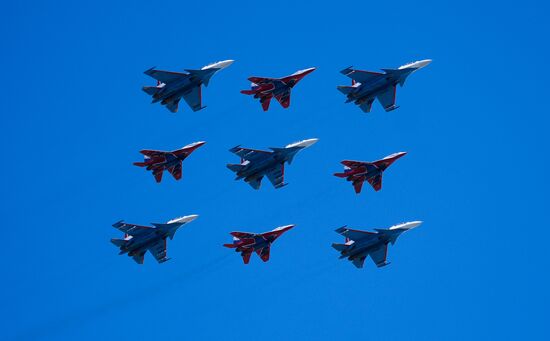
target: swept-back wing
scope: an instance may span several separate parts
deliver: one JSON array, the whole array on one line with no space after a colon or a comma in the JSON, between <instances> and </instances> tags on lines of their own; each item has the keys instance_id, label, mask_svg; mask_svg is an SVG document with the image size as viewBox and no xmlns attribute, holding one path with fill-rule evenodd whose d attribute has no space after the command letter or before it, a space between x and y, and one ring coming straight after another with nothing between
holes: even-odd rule
<instances>
[{"instance_id":1,"label":"swept-back wing","mask_svg":"<svg viewBox=\"0 0 550 341\"><path fill-rule=\"evenodd\" d=\"M179 104L180 98L173 100L167 103L166 102L166 107L170 112L175 113L178 111Z\"/></svg>"},{"instance_id":2,"label":"swept-back wing","mask_svg":"<svg viewBox=\"0 0 550 341\"><path fill-rule=\"evenodd\" d=\"M232 232L229 234L240 239L250 238L254 236L254 233L245 232L235 231L236 232Z\"/></svg>"},{"instance_id":3,"label":"swept-back wing","mask_svg":"<svg viewBox=\"0 0 550 341\"><path fill-rule=\"evenodd\" d=\"M162 263L168 260L167 255L166 239L162 239L153 244L148 247L148 249L155 258L157 262Z\"/></svg>"},{"instance_id":4,"label":"swept-back wing","mask_svg":"<svg viewBox=\"0 0 550 341\"><path fill-rule=\"evenodd\" d=\"M363 112L368 113L371 111L371 107L372 107L373 100L370 100L366 102L359 105L360 108Z\"/></svg>"},{"instance_id":5,"label":"swept-back wing","mask_svg":"<svg viewBox=\"0 0 550 341\"><path fill-rule=\"evenodd\" d=\"M377 267L381 267L387 265L388 263L386 262L388 245L387 244L383 246L382 246L375 250L369 253L369 254L374 262L377 266Z\"/></svg>"},{"instance_id":6,"label":"swept-back wing","mask_svg":"<svg viewBox=\"0 0 550 341\"><path fill-rule=\"evenodd\" d=\"M243 251L241 254L241 255L243 259L244 264L248 264L252 253L252 251Z\"/></svg>"},{"instance_id":7,"label":"swept-back wing","mask_svg":"<svg viewBox=\"0 0 550 341\"><path fill-rule=\"evenodd\" d=\"M336 232L351 240L358 241L356 240L361 240L367 238L376 238L377 233L373 232L350 229L346 227L342 227L338 229L337 228Z\"/></svg>"},{"instance_id":8,"label":"swept-back wing","mask_svg":"<svg viewBox=\"0 0 550 341\"><path fill-rule=\"evenodd\" d=\"M262 77L253 76L248 78L249 81L258 85L265 83L274 81L279 79L274 78Z\"/></svg>"},{"instance_id":9,"label":"swept-back wing","mask_svg":"<svg viewBox=\"0 0 550 341\"><path fill-rule=\"evenodd\" d=\"M244 148L238 146L231 149L229 150L233 153L237 155L243 160L247 160L252 162L264 159L268 157L273 153L269 151L268 151Z\"/></svg>"},{"instance_id":10,"label":"swept-back wing","mask_svg":"<svg viewBox=\"0 0 550 341\"><path fill-rule=\"evenodd\" d=\"M262 177L253 178L248 180L245 180L250 186L257 190L261 187L261 180L263 179L263 175Z\"/></svg>"},{"instance_id":11,"label":"swept-back wing","mask_svg":"<svg viewBox=\"0 0 550 341\"><path fill-rule=\"evenodd\" d=\"M189 75L190 74L167 71L151 69L148 70L143 73L161 82L166 84L185 78L189 77Z\"/></svg>"},{"instance_id":12,"label":"swept-back wing","mask_svg":"<svg viewBox=\"0 0 550 341\"><path fill-rule=\"evenodd\" d=\"M162 151L154 150L141 150L140 153L150 158L162 157L165 156L166 152Z\"/></svg>"},{"instance_id":13,"label":"swept-back wing","mask_svg":"<svg viewBox=\"0 0 550 341\"><path fill-rule=\"evenodd\" d=\"M382 187L382 174L378 174L378 175L368 178L368 181L374 189L375 191L379 191Z\"/></svg>"},{"instance_id":14,"label":"swept-back wing","mask_svg":"<svg viewBox=\"0 0 550 341\"><path fill-rule=\"evenodd\" d=\"M160 168L154 168L153 171L153 175L157 183L160 183L162 179L164 168L162 167L158 167Z\"/></svg>"},{"instance_id":15,"label":"swept-back wing","mask_svg":"<svg viewBox=\"0 0 550 341\"><path fill-rule=\"evenodd\" d=\"M270 102L273 97L273 94L271 93L268 94L260 98L260 102L262 106L263 111L267 111L269 108Z\"/></svg>"},{"instance_id":16,"label":"swept-back wing","mask_svg":"<svg viewBox=\"0 0 550 341\"><path fill-rule=\"evenodd\" d=\"M280 94L276 95L275 97L279 103L280 103L283 108L288 108L290 104L290 96L291 94L290 87L287 92Z\"/></svg>"},{"instance_id":17,"label":"swept-back wing","mask_svg":"<svg viewBox=\"0 0 550 341\"><path fill-rule=\"evenodd\" d=\"M171 173L175 180L180 180L182 176L182 162L180 162L175 165L167 169Z\"/></svg>"},{"instance_id":18,"label":"swept-back wing","mask_svg":"<svg viewBox=\"0 0 550 341\"><path fill-rule=\"evenodd\" d=\"M151 227L132 224L129 224L122 221L120 221L112 225L114 227L126 234L133 236L138 236L142 234L147 233L152 229Z\"/></svg>"},{"instance_id":19,"label":"swept-back wing","mask_svg":"<svg viewBox=\"0 0 550 341\"><path fill-rule=\"evenodd\" d=\"M358 268L362 268L364 264L366 257L359 257L361 258L357 258L353 259L352 263Z\"/></svg>"},{"instance_id":20,"label":"swept-back wing","mask_svg":"<svg viewBox=\"0 0 550 341\"><path fill-rule=\"evenodd\" d=\"M353 168L364 166L366 165L366 162L350 160L344 160L340 162L342 163L341 164L348 167Z\"/></svg>"},{"instance_id":21,"label":"swept-back wing","mask_svg":"<svg viewBox=\"0 0 550 341\"><path fill-rule=\"evenodd\" d=\"M342 71L345 75L349 77L353 80L360 83L364 84L365 83L372 82L385 77L385 74L383 73L367 71L359 70L351 70L347 69ZM349 72L344 72L347 71Z\"/></svg>"},{"instance_id":22,"label":"swept-back wing","mask_svg":"<svg viewBox=\"0 0 550 341\"><path fill-rule=\"evenodd\" d=\"M256 250L256 252L261 259L265 262L266 262L269 260L270 256L270 246L267 246L259 250Z\"/></svg>"},{"instance_id":23,"label":"swept-back wing","mask_svg":"<svg viewBox=\"0 0 550 341\"><path fill-rule=\"evenodd\" d=\"M145 252L143 252L138 254L137 254L132 257L136 263L141 264L145 263L144 262L144 258Z\"/></svg>"},{"instance_id":24,"label":"swept-back wing","mask_svg":"<svg viewBox=\"0 0 550 341\"><path fill-rule=\"evenodd\" d=\"M187 93L183 95L184 99L191 108L193 111L197 111L203 109L202 104L202 89L200 85L195 87L194 87Z\"/></svg>"},{"instance_id":25,"label":"swept-back wing","mask_svg":"<svg viewBox=\"0 0 550 341\"><path fill-rule=\"evenodd\" d=\"M280 163L282 164L279 164L268 172L267 171L266 175L275 188L279 188L284 186L284 163Z\"/></svg>"},{"instance_id":26,"label":"swept-back wing","mask_svg":"<svg viewBox=\"0 0 550 341\"><path fill-rule=\"evenodd\" d=\"M390 87L384 92L378 95L377 97L381 104L384 108L386 111L390 111L396 109L395 103L396 97L396 86L391 86L393 87Z\"/></svg>"},{"instance_id":27,"label":"swept-back wing","mask_svg":"<svg viewBox=\"0 0 550 341\"><path fill-rule=\"evenodd\" d=\"M357 194L359 194L361 192L364 181L364 177L360 177L362 178L355 179L353 182L354 189Z\"/></svg>"}]
</instances>

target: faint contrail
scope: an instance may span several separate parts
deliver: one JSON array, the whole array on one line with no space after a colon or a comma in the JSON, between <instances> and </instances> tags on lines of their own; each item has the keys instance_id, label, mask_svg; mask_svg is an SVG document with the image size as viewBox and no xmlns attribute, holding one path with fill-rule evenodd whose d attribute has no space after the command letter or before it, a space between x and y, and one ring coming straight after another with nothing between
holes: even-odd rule
<instances>
[{"instance_id":1,"label":"faint contrail","mask_svg":"<svg viewBox=\"0 0 550 341\"><path fill-rule=\"evenodd\" d=\"M216 270L217 266L222 264L229 258L230 254L226 254L213 259L205 264L199 265L176 275L171 278L160 283L156 282L145 289L133 294L128 294L114 300L101 304L70 313L57 319L23 332L14 338L17 340L25 340L48 339L63 331L92 321L96 318L113 311L121 307L126 307L136 303L135 297L140 296L140 301L154 298L167 293L177 288L177 284L186 279L196 279L209 270ZM142 295L144 291L150 293L146 296ZM163 290L157 290L159 286L162 286Z\"/></svg>"}]
</instances>

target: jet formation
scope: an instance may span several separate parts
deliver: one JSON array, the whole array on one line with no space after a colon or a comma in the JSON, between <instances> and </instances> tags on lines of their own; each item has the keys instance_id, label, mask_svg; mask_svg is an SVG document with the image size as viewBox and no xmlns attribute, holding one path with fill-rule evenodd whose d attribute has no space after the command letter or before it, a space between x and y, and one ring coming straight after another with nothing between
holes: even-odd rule
<instances>
[{"instance_id":1,"label":"jet formation","mask_svg":"<svg viewBox=\"0 0 550 341\"><path fill-rule=\"evenodd\" d=\"M190 215L171 220L166 223L152 223L153 227L126 223L122 221L116 222L113 226L124 233L124 239L118 239L114 238L110 240L120 251L119 255L126 254L134 259L137 264L144 264L144 255L148 250L154 257L158 263L163 263L169 260L167 256L167 238L173 239L178 228L196 219L199 215Z\"/></svg>"},{"instance_id":2,"label":"jet formation","mask_svg":"<svg viewBox=\"0 0 550 341\"><path fill-rule=\"evenodd\" d=\"M375 191L379 191L382 187L382 176L384 171L395 161L406 154L406 152L400 152L389 155L380 160L370 162L347 160L341 162L344 166L344 173L335 173L334 176L342 178L346 178L346 180L352 182L354 189L358 195L361 191L364 181L368 181Z\"/></svg>"},{"instance_id":3,"label":"jet formation","mask_svg":"<svg viewBox=\"0 0 550 341\"><path fill-rule=\"evenodd\" d=\"M146 86L141 89L152 98L152 102L164 105L170 112L177 112L182 97L194 112L205 108L202 103L202 86L208 86L213 75L232 64L234 60L225 60L204 66L200 69L187 69L183 72L164 71L151 68L144 73L157 81L156 86ZM338 90L346 95L346 103L353 102L365 112L369 113L376 98L387 112L397 109L396 100L396 85L403 86L409 75L430 64L431 60L427 59L404 65L396 69L383 69L379 72L357 70L349 67L340 72L352 79L351 86L337 86ZM227 164L227 168L234 172L237 180L242 179L257 191L260 187L263 177L267 177L276 190L285 186L285 165L291 163L298 152L316 143L319 139L313 138L290 144L284 147L273 147L268 150L249 149L237 146L229 150L240 158L240 164ZM139 264L143 264L145 254L148 250L159 263L167 262L167 238L172 239L180 227L196 219L198 215L189 215L162 223L153 223L149 227L119 221L112 226L124 233L124 237L110 239L122 254L126 254ZM345 238L344 243L333 243L332 247L340 253L340 258L347 258L358 268L362 268L366 259L369 255L378 268L388 265L387 257L388 245L393 245L401 234L420 225L421 220L396 225L386 229L378 228L371 232L341 227L335 231ZM313 72L316 68L308 68L281 78L249 77L251 88L240 92L259 100L264 111L269 110L270 102L274 97L284 109L289 108L292 89L307 75ZM366 180L377 192L382 188L382 176L387 168L407 153L398 152L372 162L348 160L340 161L344 166L344 172L333 173L336 177L343 178L352 183L355 191L359 195ZM157 183L161 182L165 169L177 180L181 180L183 161L206 142L198 141L173 151L141 150L145 160L133 164L152 172ZM234 242L222 245L241 254L244 263L248 264L254 251L266 263L270 258L271 245L283 234L296 225L285 225L265 233L231 232Z\"/></svg>"},{"instance_id":4,"label":"jet formation","mask_svg":"<svg viewBox=\"0 0 550 341\"><path fill-rule=\"evenodd\" d=\"M141 89L153 98L152 103L160 102L163 105L170 111L174 113L178 111L179 101L183 98L194 112L205 108L202 104L202 85L207 86L212 76L219 71L228 67L235 61L231 60L226 60L207 65L198 70L186 69L187 73L183 73L170 71L157 70L153 68L146 70L145 74L157 80L157 86L146 86Z\"/></svg>"},{"instance_id":5,"label":"jet formation","mask_svg":"<svg viewBox=\"0 0 550 341\"><path fill-rule=\"evenodd\" d=\"M228 248L233 248L236 252L240 252L243 259L244 264L248 264L251 256L253 252L256 252L259 257L265 262L269 261L270 255L271 244L283 234L294 227L296 225L288 225L284 226L278 227L271 231L262 233L236 232L229 233L233 236L233 243L222 245Z\"/></svg>"},{"instance_id":6,"label":"jet formation","mask_svg":"<svg viewBox=\"0 0 550 341\"><path fill-rule=\"evenodd\" d=\"M351 78L352 82L352 86L339 86L336 88L347 97L346 103L353 102L360 107L363 112L368 113L371 111L371 107L374 100L378 99L383 108L387 112L397 109L396 103L396 89L397 85L403 86L408 76L414 72L428 65L432 60L427 59L404 65L396 69L382 69L383 73L370 71L356 70L349 67L341 71L341 73Z\"/></svg>"},{"instance_id":7,"label":"jet formation","mask_svg":"<svg viewBox=\"0 0 550 341\"><path fill-rule=\"evenodd\" d=\"M276 189L280 188L286 185L284 181L285 163L291 164L296 154L300 151L316 143L318 139L313 138L290 144L282 148L272 147L270 151L243 148L239 146L235 147L229 150L241 158L241 164L228 164L226 167L236 174L236 180L242 179L256 190L260 188L263 177L266 176Z\"/></svg>"},{"instance_id":8,"label":"jet formation","mask_svg":"<svg viewBox=\"0 0 550 341\"><path fill-rule=\"evenodd\" d=\"M242 90L241 93L248 95L253 95L255 99L259 99L264 111L268 110L272 98L275 97L282 107L286 109L290 106L290 101L291 91L294 86L307 75L315 70L315 68L309 68L297 71L291 75L282 78L250 77L247 79L252 82L250 90Z\"/></svg>"},{"instance_id":9,"label":"jet formation","mask_svg":"<svg viewBox=\"0 0 550 341\"><path fill-rule=\"evenodd\" d=\"M350 229L345 226L337 229L335 231L345 237L345 243L341 244L335 243L331 246L341 254L340 259L346 258L352 262L358 268L362 268L366 257L369 255L378 268L388 265L387 258L388 244L394 244L399 236L404 232L415 228L421 224L421 221L414 221L393 226L387 229L376 228L374 232Z\"/></svg>"}]
</instances>

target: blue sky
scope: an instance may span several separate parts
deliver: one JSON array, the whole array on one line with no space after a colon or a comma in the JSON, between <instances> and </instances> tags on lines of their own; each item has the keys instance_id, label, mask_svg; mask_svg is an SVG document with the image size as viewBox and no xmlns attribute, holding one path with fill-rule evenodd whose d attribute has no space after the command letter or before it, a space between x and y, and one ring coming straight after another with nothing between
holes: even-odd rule
<instances>
[{"instance_id":1,"label":"blue sky","mask_svg":"<svg viewBox=\"0 0 550 341\"><path fill-rule=\"evenodd\" d=\"M239 340L257 336L267 340L358 338L395 340L548 339L548 196L548 38L547 3L527 0L513 4L475 1L447 2L241 2L237 4L218 2L58 2L54 5L29 1L5 3L0 14L3 41L1 98L3 162L0 170L4 245L1 249L0 326L2 340L219 339ZM335 87L349 80L337 72L348 65L373 70L427 58L435 62L411 76L397 95L399 110L386 114L377 102L368 116L345 100ZM154 83L141 72L153 66L173 70L196 68L221 59L236 59L232 66L216 75L202 96L207 109L193 114L184 104L176 115L152 103L139 87ZM227 150L238 144L254 148L276 147L314 136L321 141L298 155L286 173L287 187L276 191L266 182L259 192L235 180L225 165L239 160ZM148 255L142 267L118 253L108 240L120 234L110 225L119 219L144 224L196 213L201 217L178 232L169 245L170 262L159 265ZM333 230L343 224L364 229L389 226L407 220L424 220L423 226L402 236L389 253L390 266L378 270L369 260L361 271L339 258L329 244L341 239ZM258 103L238 92L248 86L247 76L283 76L312 65L319 68L296 87L288 111L273 103L269 112L263 113ZM166 177L159 186L147 172L132 165L142 148L174 149L200 139L208 142L185 162L182 182ZM333 176L342 159L374 160L397 151L409 152L386 172L383 190L376 193L368 187L357 197L349 184ZM284 224L298 225L275 243L269 263L264 264L256 257L245 267L238 255L220 246L229 241L231 230L266 231Z\"/></svg>"}]
</instances>

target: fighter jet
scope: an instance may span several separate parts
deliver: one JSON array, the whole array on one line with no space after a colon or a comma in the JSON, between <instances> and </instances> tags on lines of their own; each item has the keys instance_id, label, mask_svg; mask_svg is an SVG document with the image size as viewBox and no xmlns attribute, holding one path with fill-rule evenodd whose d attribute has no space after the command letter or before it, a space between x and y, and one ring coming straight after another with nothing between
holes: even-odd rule
<instances>
[{"instance_id":1,"label":"fighter jet","mask_svg":"<svg viewBox=\"0 0 550 341\"><path fill-rule=\"evenodd\" d=\"M259 98L264 111L268 110L272 98L275 97L282 107L286 109L290 104L290 97L292 88L304 77L315 70L315 68L307 68L309 69L300 70L292 74L292 75L281 78L251 77L247 79L252 82L251 86L251 90L242 90L241 93L248 95L254 95L254 98Z\"/></svg>"},{"instance_id":2,"label":"fighter jet","mask_svg":"<svg viewBox=\"0 0 550 341\"><path fill-rule=\"evenodd\" d=\"M387 260L387 249L389 243L394 244L399 236L404 232L412 229L420 225L422 221L414 221L393 226L387 229L374 229L376 232L365 231L350 229L345 226L337 229L336 232L344 236L346 240L344 244L333 243L332 247L341 253L340 259L347 258L358 268L362 268L366 257L370 255L377 267L382 267L390 264Z\"/></svg>"},{"instance_id":3,"label":"fighter jet","mask_svg":"<svg viewBox=\"0 0 550 341\"><path fill-rule=\"evenodd\" d=\"M161 182L164 170L168 170L168 172L172 174L175 180L181 179L182 175L182 161L186 159L193 151L205 144L205 142L202 141L189 144L180 149L172 151L142 150L139 152L144 155L144 162L135 162L133 164L139 167L146 167L146 169L152 171L154 177L157 183Z\"/></svg>"},{"instance_id":4,"label":"fighter jet","mask_svg":"<svg viewBox=\"0 0 550 341\"><path fill-rule=\"evenodd\" d=\"M365 180L369 182L376 192L382 188L382 176L384 171L396 160L406 154L406 152L398 152L385 157L383 159L372 162L345 160L341 162L344 166L344 173L334 173L334 176L347 179L347 181L351 181L357 194L361 192L362 187Z\"/></svg>"},{"instance_id":5,"label":"fighter jet","mask_svg":"<svg viewBox=\"0 0 550 341\"><path fill-rule=\"evenodd\" d=\"M144 260L144 255L149 250L159 263L163 263L171 258L167 258L166 241L168 237L172 240L177 229L183 225L196 219L199 215L190 215L171 220L166 223L152 223L153 227L130 224L120 221L112 225L124 233L124 239L118 239L114 238L110 241L121 250L119 255L126 253L131 257L139 264L143 264Z\"/></svg>"},{"instance_id":6,"label":"fighter jet","mask_svg":"<svg viewBox=\"0 0 550 341\"><path fill-rule=\"evenodd\" d=\"M294 225L287 225L285 226L278 227L271 231L259 234L244 232L233 232L229 233L233 236L233 243L222 245L228 248L234 248L236 252L240 252L244 262L244 264L248 264L252 253L256 252L259 257L266 263L270 257L270 250L271 244L285 232L296 226Z\"/></svg>"},{"instance_id":7,"label":"fighter jet","mask_svg":"<svg viewBox=\"0 0 550 341\"><path fill-rule=\"evenodd\" d=\"M318 139L313 138L290 144L283 148L269 148L273 151L267 151L241 148L239 145L229 150L241 158L241 164L228 164L227 168L236 173L236 180L242 179L256 190L260 188L262 179L265 175L276 189L287 185L284 181L284 168L286 162L291 163L297 152L316 143Z\"/></svg>"},{"instance_id":8,"label":"fighter jet","mask_svg":"<svg viewBox=\"0 0 550 341\"><path fill-rule=\"evenodd\" d=\"M369 71L355 70L349 67L340 72L352 79L352 86L338 86L337 89L347 96L346 103L353 102L361 108L366 113L370 112L373 101L377 98L387 113L398 108L395 104L396 98L396 88L397 84L403 86L408 76L414 72L428 65L432 61L429 59L403 65L397 69L381 69L385 72L383 73Z\"/></svg>"},{"instance_id":9,"label":"fighter jet","mask_svg":"<svg viewBox=\"0 0 550 341\"><path fill-rule=\"evenodd\" d=\"M231 60L225 60L205 66L199 70L186 69L187 73L157 70L153 67L143 73L157 80L157 86L146 86L141 89L153 98L152 103L160 102L162 105L166 105L167 109L174 113L178 111L179 100L183 97L194 112L205 108L202 104L201 85L208 86L211 77L220 70L228 67L235 61Z\"/></svg>"}]
</instances>

